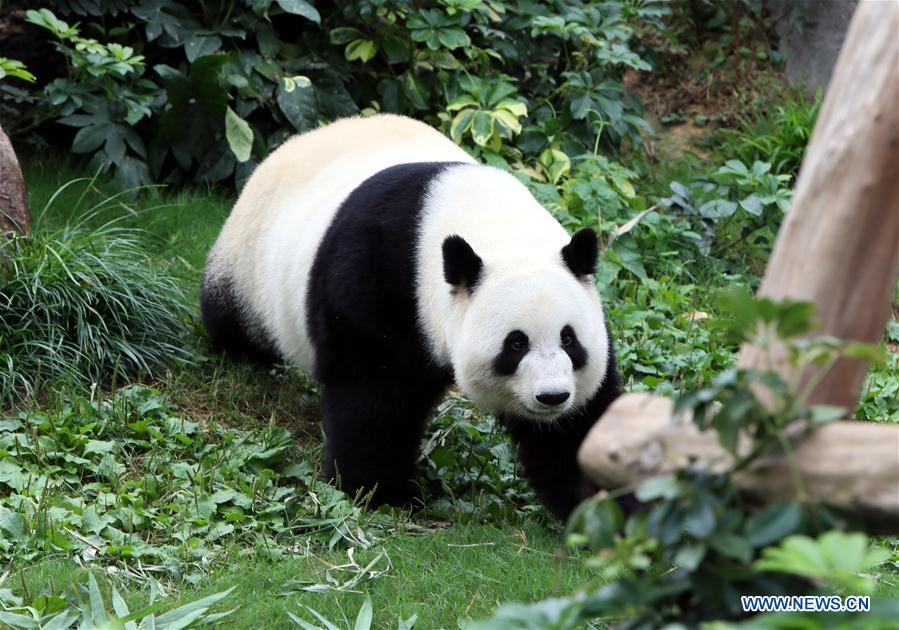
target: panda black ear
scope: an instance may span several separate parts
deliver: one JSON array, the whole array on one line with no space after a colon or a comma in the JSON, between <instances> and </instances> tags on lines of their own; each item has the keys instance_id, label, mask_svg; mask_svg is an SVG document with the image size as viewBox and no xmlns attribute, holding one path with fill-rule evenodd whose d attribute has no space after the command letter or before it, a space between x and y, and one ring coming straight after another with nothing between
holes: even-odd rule
<instances>
[{"instance_id":1,"label":"panda black ear","mask_svg":"<svg viewBox=\"0 0 899 630\"><path fill-rule=\"evenodd\" d=\"M562 247L561 254L566 265L576 277L580 278L595 273L599 250L598 245L598 238L594 230L587 228L583 228L573 235L568 245Z\"/></svg>"},{"instance_id":2,"label":"panda black ear","mask_svg":"<svg viewBox=\"0 0 899 630\"><path fill-rule=\"evenodd\" d=\"M482 260L462 237L458 235L451 235L444 240L442 246L444 276L446 281L455 288L462 288L471 290L479 280L483 266Z\"/></svg>"}]
</instances>

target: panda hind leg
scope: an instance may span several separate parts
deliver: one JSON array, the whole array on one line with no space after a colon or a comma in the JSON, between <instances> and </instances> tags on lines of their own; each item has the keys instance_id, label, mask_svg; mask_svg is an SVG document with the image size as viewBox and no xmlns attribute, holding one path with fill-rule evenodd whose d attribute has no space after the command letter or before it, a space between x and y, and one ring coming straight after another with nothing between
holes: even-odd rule
<instances>
[{"instance_id":1,"label":"panda hind leg","mask_svg":"<svg viewBox=\"0 0 899 630\"><path fill-rule=\"evenodd\" d=\"M212 344L215 349L220 350L235 358L263 364L270 364L276 361L277 357L272 344L263 341L265 336L260 325L253 325L252 319L241 305L238 297L229 278L225 277L211 278L208 271L201 286L200 296L202 321Z\"/></svg>"},{"instance_id":2,"label":"panda hind leg","mask_svg":"<svg viewBox=\"0 0 899 630\"><path fill-rule=\"evenodd\" d=\"M339 487L352 496L373 491L371 504L411 505L420 497L420 490L415 481L420 442L425 429L431 409L442 391L412 394L379 384L365 383L331 384L325 386L323 409L326 452L324 478L338 483Z\"/></svg>"}]
</instances>

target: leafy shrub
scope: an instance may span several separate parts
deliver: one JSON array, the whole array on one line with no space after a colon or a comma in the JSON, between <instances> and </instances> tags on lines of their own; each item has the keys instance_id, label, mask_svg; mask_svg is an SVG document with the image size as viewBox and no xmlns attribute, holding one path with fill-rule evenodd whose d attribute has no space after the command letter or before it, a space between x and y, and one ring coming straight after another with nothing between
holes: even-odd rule
<instances>
[{"instance_id":1,"label":"leafy shrub","mask_svg":"<svg viewBox=\"0 0 899 630\"><path fill-rule=\"evenodd\" d=\"M97 166L115 169L117 178L127 187L154 181L244 181L254 166L293 130L303 131L341 116L378 111L401 113L430 121L489 160L534 162L549 149L572 156L598 146L614 151L625 139L636 144L649 129L638 103L623 90L622 77L625 68L650 69L630 45L639 29L660 28L668 7L660 0L516 3L499 0L431 0L413 5L393 0L360 0L317 7L303 0L244 0L203 6L200 12L187 0L117 0L112 3L46 1L64 20L47 8L27 11L28 21L51 32L56 49L67 59L66 75L45 82L36 106L19 109L19 128L30 128L52 120L77 129L71 150L90 155ZM22 94L7 93L7 100L22 100ZM68 16L83 19L71 26Z\"/></svg>"},{"instance_id":2,"label":"leafy shrub","mask_svg":"<svg viewBox=\"0 0 899 630\"><path fill-rule=\"evenodd\" d=\"M857 419L899 422L899 354L894 351L888 357L886 363L881 366L872 366L862 389L862 394L856 414ZM894 340L899 342L899 323L895 319L891 323L891 329L896 331Z\"/></svg>"},{"instance_id":3,"label":"leafy shrub","mask_svg":"<svg viewBox=\"0 0 899 630\"><path fill-rule=\"evenodd\" d=\"M696 178L688 187L678 182L670 183L673 196L661 200L662 205L690 219L696 233L694 241L704 255L719 257L733 254L735 246L743 244L750 252L759 251L764 254L770 251L783 213L788 210L792 192L787 186L790 176L771 174L771 164L756 161L750 167L737 160L730 160L710 176Z\"/></svg>"},{"instance_id":4,"label":"leafy shrub","mask_svg":"<svg viewBox=\"0 0 899 630\"><path fill-rule=\"evenodd\" d=\"M190 359L185 345L191 313L180 283L153 263L142 242L147 237L139 230L118 227L113 223L90 228L90 214L81 221L56 232L44 232L38 225L28 238L16 237L0 240L0 399L20 398L32 394L42 382L64 378L89 385L137 375L155 373L176 361Z\"/></svg>"}]
</instances>

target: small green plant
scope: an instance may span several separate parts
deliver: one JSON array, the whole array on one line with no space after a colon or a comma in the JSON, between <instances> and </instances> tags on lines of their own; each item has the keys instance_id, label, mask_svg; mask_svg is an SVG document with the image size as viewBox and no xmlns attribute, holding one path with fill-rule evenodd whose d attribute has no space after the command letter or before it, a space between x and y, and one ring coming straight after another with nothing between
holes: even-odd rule
<instances>
[{"instance_id":1,"label":"small green plant","mask_svg":"<svg viewBox=\"0 0 899 630\"><path fill-rule=\"evenodd\" d=\"M459 79L459 87L462 94L446 105L448 121L453 114L449 127L449 134L455 142L461 143L466 135L470 135L476 146L498 153L502 146L504 140L509 141L522 130L521 119L527 116L527 106L516 98L516 87L508 81L512 77L482 78L471 76L464 76Z\"/></svg>"},{"instance_id":2,"label":"small green plant","mask_svg":"<svg viewBox=\"0 0 899 630\"><path fill-rule=\"evenodd\" d=\"M114 584L111 590L112 613L108 609L99 586L92 572L88 572L86 583L74 584L61 595L51 591L38 595L30 605L25 605L20 597L7 590L0 590L0 621L12 628L51 630L65 630L77 624L78 628L100 630L176 630L194 628L214 623L227 617L234 611L211 613L210 609L231 593L232 588L164 612L169 606L165 600L159 600L159 590L155 581L151 581L149 605L132 612Z\"/></svg>"},{"instance_id":3,"label":"small green plant","mask_svg":"<svg viewBox=\"0 0 899 630\"><path fill-rule=\"evenodd\" d=\"M340 627L348 628L352 627L353 630L370 630L373 620L373 608L370 596L366 593L366 597L352 625L347 622L342 625L338 625L331 621L314 609L307 606L303 606L310 613L321 623L326 630L339 630ZM306 630L321 630L319 627L305 621L291 611L287 611L288 618L297 626ZM412 628L416 619L412 618L404 626L402 621L400 627Z\"/></svg>"},{"instance_id":4,"label":"small green plant","mask_svg":"<svg viewBox=\"0 0 899 630\"><path fill-rule=\"evenodd\" d=\"M518 475L514 451L495 419L477 413L470 404L452 394L438 409L422 451L423 472L420 480L425 500L424 514L430 517L459 523L509 521L543 514L526 482Z\"/></svg>"}]
</instances>

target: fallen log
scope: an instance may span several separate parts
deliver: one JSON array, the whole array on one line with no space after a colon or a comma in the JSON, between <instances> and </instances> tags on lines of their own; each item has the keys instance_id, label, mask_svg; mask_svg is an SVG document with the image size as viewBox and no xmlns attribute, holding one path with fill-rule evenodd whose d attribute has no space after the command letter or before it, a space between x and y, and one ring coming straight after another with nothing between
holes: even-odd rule
<instances>
[{"instance_id":1,"label":"fallen log","mask_svg":"<svg viewBox=\"0 0 899 630\"><path fill-rule=\"evenodd\" d=\"M729 470L734 462L732 455L722 448L715 431L700 431L690 418L672 419L673 400L646 394L626 394L614 402L586 436L577 457L583 470L602 489L611 490L633 486L653 476L671 474L691 464L717 473ZM821 426L799 441L794 450L795 462L805 500L854 512L874 532L899 533L899 424L838 421ZM799 497L787 457L780 454L759 459L733 478L747 499L762 503L788 501ZM748 439L740 448L749 449Z\"/></svg>"}]
</instances>

